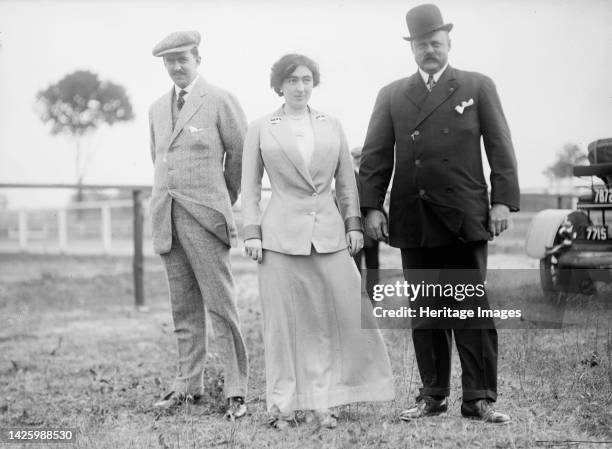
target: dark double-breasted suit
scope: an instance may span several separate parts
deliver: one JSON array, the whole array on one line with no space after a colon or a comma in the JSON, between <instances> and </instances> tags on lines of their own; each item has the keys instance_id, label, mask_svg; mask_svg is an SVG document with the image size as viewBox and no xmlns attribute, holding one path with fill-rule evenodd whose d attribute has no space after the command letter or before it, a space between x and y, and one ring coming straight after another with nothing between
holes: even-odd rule
<instances>
[{"instance_id":1,"label":"dark double-breasted suit","mask_svg":"<svg viewBox=\"0 0 612 449\"><path fill-rule=\"evenodd\" d=\"M390 245L401 248L436 247L454 243L458 240L468 242L487 240L489 236L488 230L489 196L483 170L480 141L482 137L491 172L491 203L504 203L514 210L519 208L519 192L515 158L509 131L494 84L489 78L478 73L461 71L448 66L430 93L418 72L410 77L393 82L381 90L376 101L362 153L360 177L363 192L360 199L362 208L382 209L384 198L396 161L390 200L389 227ZM463 102L471 105L460 108Z\"/></svg>"},{"instance_id":2,"label":"dark double-breasted suit","mask_svg":"<svg viewBox=\"0 0 612 449\"><path fill-rule=\"evenodd\" d=\"M430 93L419 72L381 88L375 104L363 149L360 169L361 209L382 209L386 191L393 174L389 216L389 244L402 249L402 262L405 269L447 268L452 269L477 269L485 276L490 203L506 204L512 212L519 209L519 190L515 157L508 126L492 79L478 73L462 71L448 65ZM497 336L494 328L480 330L470 329L454 330L463 370L463 399L470 400L485 398L496 400ZM414 329L413 336L417 360L423 384L421 394L447 396L450 391L450 361L452 337L451 329ZM481 138L491 172L489 193L483 170Z\"/></svg>"}]
</instances>

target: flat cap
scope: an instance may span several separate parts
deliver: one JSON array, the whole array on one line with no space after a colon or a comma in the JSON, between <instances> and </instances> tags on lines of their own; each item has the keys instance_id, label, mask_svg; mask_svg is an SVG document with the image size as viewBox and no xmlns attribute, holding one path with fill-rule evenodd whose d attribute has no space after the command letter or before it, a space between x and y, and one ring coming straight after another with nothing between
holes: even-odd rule
<instances>
[{"instance_id":1,"label":"flat cap","mask_svg":"<svg viewBox=\"0 0 612 449\"><path fill-rule=\"evenodd\" d=\"M174 32L168 35L153 48L152 54L156 57L160 57L170 53L173 53L186 51L198 46L201 41L201 34L197 31L193 30L191 31L180 31Z\"/></svg>"}]
</instances>

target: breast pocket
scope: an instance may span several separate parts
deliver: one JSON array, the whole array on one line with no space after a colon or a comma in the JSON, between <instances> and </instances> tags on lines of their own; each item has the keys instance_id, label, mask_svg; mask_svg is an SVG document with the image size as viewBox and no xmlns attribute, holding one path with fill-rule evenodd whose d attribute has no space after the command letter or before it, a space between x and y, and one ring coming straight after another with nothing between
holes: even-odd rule
<instances>
[{"instance_id":1,"label":"breast pocket","mask_svg":"<svg viewBox=\"0 0 612 449\"><path fill-rule=\"evenodd\" d=\"M449 123L449 127L451 132L454 130L462 135L467 135L480 134L478 115L476 104L473 104L462 109L460 105L456 105L450 112L451 119Z\"/></svg>"},{"instance_id":2,"label":"breast pocket","mask_svg":"<svg viewBox=\"0 0 612 449\"><path fill-rule=\"evenodd\" d=\"M184 128L181 134L182 138L186 144L193 148L201 150L209 150L211 143L211 134L214 130L210 127L198 128L191 126L189 126Z\"/></svg>"}]
</instances>

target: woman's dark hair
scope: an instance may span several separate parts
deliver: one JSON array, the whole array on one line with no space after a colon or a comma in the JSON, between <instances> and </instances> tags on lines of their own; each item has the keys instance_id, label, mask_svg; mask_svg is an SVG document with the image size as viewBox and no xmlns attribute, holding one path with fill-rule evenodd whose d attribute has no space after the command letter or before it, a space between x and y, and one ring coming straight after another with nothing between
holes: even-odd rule
<instances>
[{"instance_id":1,"label":"woman's dark hair","mask_svg":"<svg viewBox=\"0 0 612 449\"><path fill-rule=\"evenodd\" d=\"M313 78L313 86L316 87L320 81L320 74L318 66L314 61L306 56L298 54L288 54L281 57L271 68L270 85L279 96L283 96L281 89L284 80L292 74L298 66L302 65L308 68L312 72Z\"/></svg>"}]
</instances>

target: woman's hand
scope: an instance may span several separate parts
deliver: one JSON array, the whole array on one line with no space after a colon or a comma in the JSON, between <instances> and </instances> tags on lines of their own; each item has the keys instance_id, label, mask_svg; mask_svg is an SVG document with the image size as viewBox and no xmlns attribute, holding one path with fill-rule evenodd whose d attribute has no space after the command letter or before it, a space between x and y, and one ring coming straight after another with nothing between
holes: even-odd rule
<instances>
[{"instance_id":1,"label":"woman's hand","mask_svg":"<svg viewBox=\"0 0 612 449\"><path fill-rule=\"evenodd\" d=\"M346 234L346 238L349 252L353 258L363 247L364 242L363 233L360 231L348 231Z\"/></svg>"},{"instance_id":2,"label":"woman's hand","mask_svg":"<svg viewBox=\"0 0 612 449\"><path fill-rule=\"evenodd\" d=\"M255 260L259 263L262 263L263 254L262 247L262 243L261 239L255 238L251 238L253 239L248 239L244 241L245 252L247 256Z\"/></svg>"}]
</instances>

